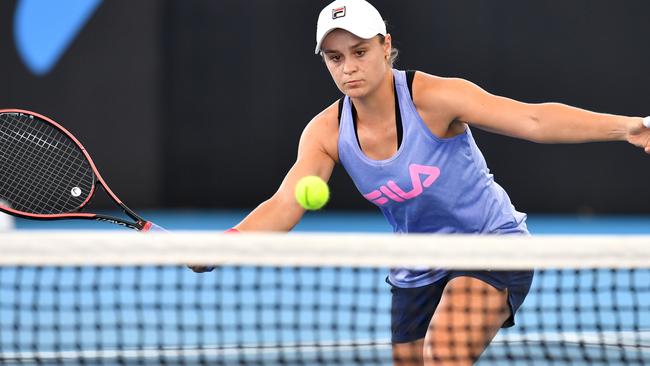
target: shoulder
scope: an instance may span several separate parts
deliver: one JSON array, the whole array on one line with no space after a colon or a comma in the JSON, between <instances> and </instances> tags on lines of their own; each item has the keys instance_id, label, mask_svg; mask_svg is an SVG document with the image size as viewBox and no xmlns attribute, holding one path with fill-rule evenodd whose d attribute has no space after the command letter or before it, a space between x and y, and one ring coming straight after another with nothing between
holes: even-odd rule
<instances>
[{"instance_id":1,"label":"shoulder","mask_svg":"<svg viewBox=\"0 0 650 366\"><path fill-rule=\"evenodd\" d=\"M336 161L338 161L338 154L337 150L339 125L338 110L339 101L337 100L315 116L311 120L304 129L301 138L301 145L306 144L320 148L329 155Z\"/></svg>"},{"instance_id":2,"label":"shoulder","mask_svg":"<svg viewBox=\"0 0 650 366\"><path fill-rule=\"evenodd\" d=\"M482 91L478 86L467 80L459 78L443 77L428 74L423 72L417 71L415 74L412 87L413 89L413 101L419 111L425 113L434 113L452 121L458 117L465 105L475 99Z\"/></svg>"},{"instance_id":3,"label":"shoulder","mask_svg":"<svg viewBox=\"0 0 650 366\"><path fill-rule=\"evenodd\" d=\"M310 122L307 127L321 130L338 130L339 120L338 116L339 100L336 100L326 108L315 116Z\"/></svg>"},{"instance_id":4,"label":"shoulder","mask_svg":"<svg viewBox=\"0 0 650 366\"><path fill-rule=\"evenodd\" d=\"M414 76L413 85L414 102L425 105L438 102L443 102L451 98L461 97L464 93L477 86L466 79L447 77L442 77L425 73L420 71L416 71Z\"/></svg>"}]
</instances>

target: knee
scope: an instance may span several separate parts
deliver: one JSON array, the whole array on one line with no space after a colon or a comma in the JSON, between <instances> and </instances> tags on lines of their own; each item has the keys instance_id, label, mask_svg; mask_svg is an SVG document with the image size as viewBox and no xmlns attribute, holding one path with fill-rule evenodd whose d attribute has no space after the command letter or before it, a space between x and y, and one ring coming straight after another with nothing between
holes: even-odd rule
<instances>
[{"instance_id":1,"label":"knee","mask_svg":"<svg viewBox=\"0 0 650 366\"><path fill-rule=\"evenodd\" d=\"M425 338L423 346L423 365L428 366L471 366L477 361L485 346L484 344L473 344L472 338L466 335L462 337L458 337L459 334L452 329L442 329L439 327L436 332L430 330Z\"/></svg>"},{"instance_id":2,"label":"knee","mask_svg":"<svg viewBox=\"0 0 650 366\"><path fill-rule=\"evenodd\" d=\"M474 353L469 345L460 345L452 343L445 344L441 342L433 343L426 342L423 348L423 366L472 366L478 359L478 355Z\"/></svg>"}]
</instances>

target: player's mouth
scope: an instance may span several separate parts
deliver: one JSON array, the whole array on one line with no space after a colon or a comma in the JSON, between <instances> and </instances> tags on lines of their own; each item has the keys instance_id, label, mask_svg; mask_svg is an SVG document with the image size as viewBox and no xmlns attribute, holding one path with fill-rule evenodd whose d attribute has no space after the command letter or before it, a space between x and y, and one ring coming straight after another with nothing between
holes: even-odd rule
<instances>
[{"instance_id":1,"label":"player's mouth","mask_svg":"<svg viewBox=\"0 0 650 366\"><path fill-rule=\"evenodd\" d=\"M347 87L354 88L360 86L362 82L362 80L352 80L345 82L345 84Z\"/></svg>"}]
</instances>

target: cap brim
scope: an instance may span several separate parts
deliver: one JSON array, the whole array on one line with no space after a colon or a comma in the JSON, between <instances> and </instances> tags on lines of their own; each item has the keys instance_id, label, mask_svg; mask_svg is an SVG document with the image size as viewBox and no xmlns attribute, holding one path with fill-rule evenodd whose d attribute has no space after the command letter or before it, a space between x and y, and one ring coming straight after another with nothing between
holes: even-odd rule
<instances>
[{"instance_id":1,"label":"cap brim","mask_svg":"<svg viewBox=\"0 0 650 366\"><path fill-rule=\"evenodd\" d=\"M329 33L337 29L342 29L351 33L360 38L365 39L370 39L382 33L374 30L368 29L348 29L350 28L354 28L354 26L350 27L346 27L346 25L339 25L329 28L320 38L320 39L317 43L315 50L315 54L319 54L321 50L321 46L323 41Z\"/></svg>"}]
</instances>

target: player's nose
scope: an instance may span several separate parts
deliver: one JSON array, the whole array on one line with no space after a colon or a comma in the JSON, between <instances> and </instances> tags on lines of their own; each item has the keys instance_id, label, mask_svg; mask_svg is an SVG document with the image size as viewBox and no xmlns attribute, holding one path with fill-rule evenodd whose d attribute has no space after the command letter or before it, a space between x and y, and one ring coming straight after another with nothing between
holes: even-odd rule
<instances>
[{"instance_id":1,"label":"player's nose","mask_svg":"<svg viewBox=\"0 0 650 366\"><path fill-rule=\"evenodd\" d=\"M358 65L356 61L352 59L348 58L345 59L343 66L343 72L348 75L353 73L358 70Z\"/></svg>"}]
</instances>

